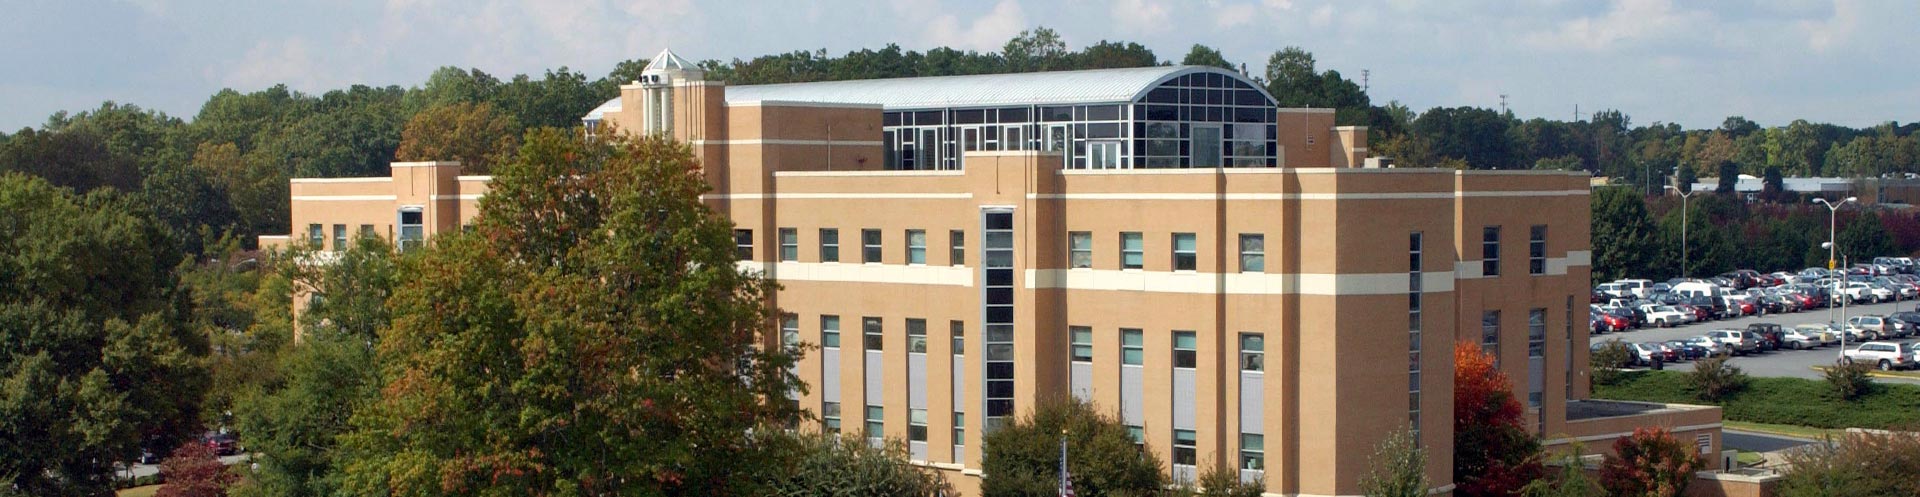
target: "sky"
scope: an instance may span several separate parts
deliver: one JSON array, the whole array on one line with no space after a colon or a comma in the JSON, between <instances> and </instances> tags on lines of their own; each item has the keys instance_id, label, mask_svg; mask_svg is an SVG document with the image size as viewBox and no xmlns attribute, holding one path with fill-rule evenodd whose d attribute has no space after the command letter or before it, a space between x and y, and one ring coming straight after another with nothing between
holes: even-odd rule
<instances>
[{"instance_id":1,"label":"sky","mask_svg":"<svg viewBox=\"0 0 1920 497\"><path fill-rule=\"evenodd\" d=\"M472 67L501 77L565 66L598 79L622 60L649 57L666 47L691 60L746 58L801 49L840 53L894 43L913 51L942 46L997 52L1013 35L1038 26L1054 28L1074 50L1104 40L1139 42L1176 63L1194 43L1212 46L1258 75L1272 52L1293 45L1314 53L1320 70L1333 69L1358 82L1364 70L1374 103L1397 101L1418 111L1438 106L1500 107L1502 94L1517 116L1567 119L1601 109L1620 109L1637 125L1669 121L1690 128L1714 127L1733 114L1773 127L1798 119L1860 127L1920 119L1920 2L1905 0L1759 0L1728 2L1521 0L874 0L628 0L8 0L0 22L0 103L0 131L39 126L55 111L85 111L111 99L190 119L210 95L224 88L250 92L283 83L312 94L355 84L417 86L440 66Z\"/></svg>"}]
</instances>

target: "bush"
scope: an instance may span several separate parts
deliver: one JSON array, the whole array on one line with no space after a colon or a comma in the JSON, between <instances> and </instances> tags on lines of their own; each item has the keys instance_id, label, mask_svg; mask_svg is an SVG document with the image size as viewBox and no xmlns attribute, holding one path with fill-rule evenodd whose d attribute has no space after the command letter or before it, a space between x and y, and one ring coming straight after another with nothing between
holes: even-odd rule
<instances>
[{"instance_id":1,"label":"bush","mask_svg":"<svg viewBox=\"0 0 1920 497\"><path fill-rule=\"evenodd\" d=\"M1920 435L1913 432L1891 432L1887 433L1851 433L1825 444L1810 444L1790 452L1786 457L1788 467L1774 494L1779 497L1858 497L1904 495L1920 495Z\"/></svg>"},{"instance_id":2,"label":"bush","mask_svg":"<svg viewBox=\"0 0 1920 497\"><path fill-rule=\"evenodd\" d=\"M1479 345L1462 341L1455 347L1454 434L1454 479L1459 497L1509 496L1543 474L1540 443L1525 426L1523 406L1513 397L1511 381L1494 366L1492 357L1482 351Z\"/></svg>"},{"instance_id":3,"label":"bush","mask_svg":"<svg viewBox=\"0 0 1920 497\"><path fill-rule=\"evenodd\" d=\"M1831 388L1831 393L1840 400L1854 400L1870 391L1874 385L1869 375L1873 366L1865 363L1858 363L1847 361L1837 361L1825 371L1824 377Z\"/></svg>"},{"instance_id":4,"label":"bush","mask_svg":"<svg viewBox=\"0 0 1920 497\"><path fill-rule=\"evenodd\" d=\"M931 471L910 464L906 448L897 440L889 440L884 447L875 448L862 437L843 437L837 434L807 433L790 433L780 430L768 430L774 434L774 445L782 447L786 469L767 472L772 479L766 483L771 495L879 495L924 496L952 494L944 479Z\"/></svg>"},{"instance_id":5,"label":"bush","mask_svg":"<svg viewBox=\"0 0 1920 497\"><path fill-rule=\"evenodd\" d=\"M1199 489L1181 492L1191 497L1261 497L1265 489L1261 482L1245 482L1240 479L1238 468L1227 464L1209 465L1207 470L1203 471L1198 480ZM1076 486L1076 494L1080 493Z\"/></svg>"},{"instance_id":6,"label":"bush","mask_svg":"<svg viewBox=\"0 0 1920 497\"><path fill-rule=\"evenodd\" d=\"M1607 495L1604 489L1590 477L1584 466L1584 448L1577 441L1572 443L1569 452L1557 461L1558 469L1555 473L1534 481L1523 487L1520 493L1523 497L1603 497Z\"/></svg>"},{"instance_id":7,"label":"bush","mask_svg":"<svg viewBox=\"0 0 1920 497\"><path fill-rule=\"evenodd\" d=\"M1601 484L1611 495L1621 497L1676 497L1684 493L1695 472L1703 466L1703 461L1690 444L1684 443L1662 427L1637 428L1631 436L1618 439L1614 445L1615 454L1606 456L1601 469Z\"/></svg>"},{"instance_id":8,"label":"bush","mask_svg":"<svg viewBox=\"0 0 1920 497\"><path fill-rule=\"evenodd\" d=\"M165 482L154 495L158 497L224 497L228 488L239 479L238 475L227 470L226 466L219 462L212 450L204 443L185 443L160 463L159 473Z\"/></svg>"},{"instance_id":9,"label":"bush","mask_svg":"<svg viewBox=\"0 0 1920 497\"><path fill-rule=\"evenodd\" d=\"M1082 495L1128 494L1133 495L1159 494L1166 491L1168 481L1160 460L1152 453L1136 446L1125 425L1116 416L1099 413L1090 403L1071 398L1043 400L1031 411L1021 415L986 435L982 470L992 476L983 480L983 493L987 495L1051 495L1057 492L1061 441L1064 435L1068 446L1068 467L1075 490Z\"/></svg>"},{"instance_id":10,"label":"bush","mask_svg":"<svg viewBox=\"0 0 1920 497\"><path fill-rule=\"evenodd\" d=\"M1751 380L1739 367L1728 364L1728 357L1714 357L1696 361L1693 370L1689 375L1689 384L1699 399L1709 402L1716 402L1726 398L1744 389Z\"/></svg>"},{"instance_id":11,"label":"bush","mask_svg":"<svg viewBox=\"0 0 1920 497\"><path fill-rule=\"evenodd\" d=\"M1409 430L1396 430L1379 444L1370 459L1370 469L1360 482L1360 488L1363 494L1372 497L1424 497L1428 494L1429 483L1426 473L1426 454L1417 446Z\"/></svg>"},{"instance_id":12,"label":"bush","mask_svg":"<svg viewBox=\"0 0 1920 497\"><path fill-rule=\"evenodd\" d=\"M1624 342L1617 338L1605 341L1600 348L1592 352L1590 356L1590 364L1594 383L1599 384L1612 384L1618 381L1621 370L1631 365L1633 357L1631 350Z\"/></svg>"},{"instance_id":13,"label":"bush","mask_svg":"<svg viewBox=\"0 0 1920 497\"><path fill-rule=\"evenodd\" d=\"M1906 427L1920 419L1920 385L1879 383L1851 402L1831 397L1831 386L1824 381L1798 378L1750 378L1748 387L1741 393L1711 404L1722 406L1725 420L1829 428L1845 428L1852 427L1886 429ZM1666 403L1699 403L1684 373L1661 371L1627 371L1616 385L1594 385L1593 398Z\"/></svg>"}]
</instances>

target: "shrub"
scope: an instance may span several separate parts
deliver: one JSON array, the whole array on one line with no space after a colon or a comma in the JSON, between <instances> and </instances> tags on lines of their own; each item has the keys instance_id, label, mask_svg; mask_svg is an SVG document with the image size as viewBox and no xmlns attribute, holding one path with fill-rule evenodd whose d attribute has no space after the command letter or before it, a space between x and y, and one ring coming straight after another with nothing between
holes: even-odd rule
<instances>
[{"instance_id":1,"label":"shrub","mask_svg":"<svg viewBox=\"0 0 1920 497\"><path fill-rule=\"evenodd\" d=\"M1696 361L1693 370L1689 375L1688 381L1690 386L1701 400L1712 402L1720 401L1745 388L1751 379L1739 368L1728 363L1728 357L1714 357Z\"/></svg>"},{"instance_id":2,"label":"shrub","mask_svg":"<svg viewBox=\"0 0 1920 497\"><path fill-rule=\"evenodd\" d=\"M1779 497L1857 497L1903 495L1920 495L1920 435L1913 432L1887 432L1883 433L1852 433L1828 443L1806 445L1787 454L1785 458L1788 466L1774 494Z\"/></svg>"},{"instance_id":3,"label":"shrub","mask_svg":"<svg viewBox=\"0 0 1920 497\"><path fill-rule=\"evenodd\" d=\"M1061 440L1064 435L1068 446L1067 464L1075 490L1082 495L1130 494L1135 495L1158 494L1165 491L1168 482L1161 462L1151 451L1141 450L1117 416L1099 413L1090 403L1071 398L1042 400L1033 410L1016 417L985 436L982 470L993 477L983 479L982 492L987 495L1050 495L1057 492Z\"/></svg>"},{"instance_id":4,"label":"shrub","mask_svg":"<svg viewBox=\"0 0 1920 497\"><path fill-rule=\"evenodd\" d=\"M1520 494L1524 497L1604 497L1607 493L1588 474L1584 467L1584 449L1578 442L1573 442L1569 452L1558 460L1558 470L1554 473L1534 481L1523 487Z\"/></svg>"},{"instance_id":5,"label":"shrub","mask_svg":"<svg viewBox=\"0 0 1920 497\"><path fill-rule=\"evenodd\" d=\"M877 495L928 496L950 494L952 490L941 477L931 471L910 464L907 449L897 440L889 440L884 447L874 447L861 437L843 437L837 434L807 433L788 434L781 430L770 430L777 444L785 450L786 469L768 472L771 480L766 483L771 495Z\"/></svg>"},{"instance_id":6,"label":"shrub","mask_svg":"<svg viewBox=\"0 0 1920 497\"><path fill-rule=\"evenodd\" d=\"M1525 427L1523 406L1513 397L1511 381L1493 365L1493 359L1476 344L1462 341L1455 347L1454 436L1454 479L1459 497L1509 496L1544 473L1540 458L1540 444Z\"/></svg>"},{"instance_id":7,"label":"shrub","mask_svg":"<svg viewBox=\"0 0 1920 497\"><path fill-rule=\"evenodd\" d=\"M1869 375L1872 368L1870 364L1845 361L1837 361L1825 371L1824 377L1831 388L1831 393L1836 397L1842 400L1854 400L1867 393L1874 386Z\"/></svg>"},{"instance_id":8,"label":"shrub","mask_svg":"<svg viewBox=\"0 0 1920 497\"><path fill-rule=\"evenodd\" d=\"M1261 497L1265 490L1264 485L1259 482L1248 482L1240 480L1238 468L1234 466L1225 464L1209 465L1207 470L1203 471L1198 480L1199 489L1187 493L1193 497Z\"/></svg>"},{"instance_id":9,"label":"shrub","mask_svg":"<svg viewBox=\"0 0 1920 497\"><path fill-rule=\"evenodd\" d=\"M1620 371L1630 365L1633 357L1631 350L1624 342L1617 338L1605 341L1601 347L1591 353L1590 358L1590 364L1594 383L1609 385L1616 383L1620 377Z\"/></svg>"},{"instance_id":10,"label":"shrub","mask_svg":"<svg viewBox=\"0 0 1920 497\"><path fill-rule=\"evenodd\" d=\"M1409 430L1399 430L1392 433L1378 445L1370 460L1370 469L1360 482L1361 493L1370 497L1426 497L1429 485L1426 475L1426 454L1417 446Z\"/></svg>"},{"instance_id":11,"label":"shrub","mask_svg":"<svg viewBox=\"0 0 1920 497\"><path fill-rule=\"evenodd\" d=\"M237 474L228 471L224 464L219 462L212 450L204 443L185 443L160 463L159 473L165 482L154 495L158 497L224 497L228 488L240 478Z\"/></svg>"},{"instance_id":12,"label":"shrub","mask_svg":"<svg viewBox=\"0 0 1920 497\"><path fill-rule=\"evenodd\" d=\"M1684 443L1662 427L1637 428L1631 436L1616 440L1614 446L1615 454L1606 456L1601 469L1601 484L1611 495L1621 497L1676 497L1683 494L1697 470L1703 466L1703 461L1691 445Z\"/></svg>"},{"instance_id":13,"label":"shrub","mask_svg":"<svg viewBox=\"0 0 1920 497\"><path fill-rule=\"evenodd\" d=\"M1723 407L1723 417L1728 420L1825 428L1845 428L1852 427L1886 429L1906 427L1920 420L1920 385L1876 382L1872 388L1853 401L1841 400L1830 396L1831 388L1825 381L1799 378L1760 377L1750 379L1750 384L1741 394L1713 403ZM1595 385L1593 398L1668 403L1693 403L1698 401L1684 373L1661 371L1627 371L1616 385Z\"/></svg>"}]
</instances>

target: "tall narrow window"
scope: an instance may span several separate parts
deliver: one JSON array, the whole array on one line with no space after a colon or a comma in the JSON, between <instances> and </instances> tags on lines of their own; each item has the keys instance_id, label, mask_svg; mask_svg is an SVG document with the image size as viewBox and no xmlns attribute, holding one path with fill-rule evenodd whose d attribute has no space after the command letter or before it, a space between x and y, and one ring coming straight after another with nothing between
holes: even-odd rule
<instances>
[{"instance_id":1,"label":"tall narrow window","mask_svg":"<svg viewBox=\"0 0 1920 497\"><path fill-rule=\"evenodd\" d=\"M863 229L861 234L862 240L862 263L882 263L882 240L880 230L874 229Z\"/></svg>"},{"instance_id":2,"label":"tall narrow window","mask_svg":"<svg viewBox=\"0 0 1920 497\"><path fill-rule=\"evenodd\" d=\"M841 404L838 402L823 402L822 409L822 416L824 428L829 432L838 433L841 429Z\"/></svg>"},{"instance_id":3,"label":"tall narrow window","mask_svg":"<svg viewBox=\"0 0 1920 497\"><path fill-rule=\"evenodd\" d=\"M797 351L800 344L799 318L797 314L783 314L781 317L780 327L781 335L781 344L784 349L791 352Z\"/></svg>"},{"instance_id":4,"label":"tall narrow window","mask_svg":"<svg viewBox=\"0 0 1920 497\"><path fill-rule=\"evenodd\" d=\"M1264 272L1264 234L1239 234L1240 260L1240 272L1250 272L1255 273Z\"/></svg>"},{"instance_id":5,"label":"tall narrow window","mask_svg":"<svg viewBox=\"0 0 1920 497\"><path fill-rule=\"evenodd\" d=\"M1078 326L1069 327L1071 338L1071 362L1087 363L1092 361L1093 350L1092 341L1092 331L1090 327Z\"/></svg>"},{"instance_id":6,"label":"tall narrow window","mask_svg":"<svg viewBox=\"0 0 1920 497\"><path fill-rule=\"evenodd\" d=\"M1174 433L1173 448L1173 464L1177 466L1186 466L1190 467L1196 465L1196 433L1192 430L1183 430L1175 429Z\"/></svg>"},{"instance_id":7,"label":"tall narrow window","mask_svg":"<svg viewBox=\"0 0 1920 497\"><path fill-rule=\"evenodd\" d=\"M823 228L819 230L820 244L820 262L839 262L838 230L834 228Z\"/></svg>"},{"instance_id":8,"label":"tall narrow window","mask_svg":"<svg viewBox=\"0 0 1920 497\"><path fill-rule=\"evenodd\" d=\"M778 232L779 240L779 249L780 261L787 262L798 261L798 247L797 230L794 228L780 228Z\"/></svg>"},{"instance_id":9,"label":"tall narrow window","mask_svg":"<svg viewBox=\"0 0 1920 497\"><path fill-rule=\"evenodd\" d=\"M1121 260L1123 269L1142 269L1144 262L1144 245L1142 234L1138 232L1123 232L1120 234L1121 240Z\"/></svg>"},{"instance_id":10,"label":"tall narrow window","mask_svg":"<svg viewBox=\"0 0 1920 497\"><path fill-rule=\"evenodd\" d=\"M1422 371L1422 301L1423 297L1422 270L1423 236L1421 232L1411 232L1409 236L1408 253L1409 278L1408 311L1408 347L1409 411L1408 419L1413 440L1418 444L1421 429Z\"/></svg>"},{"instance_id":11,"label":"tall narrow window","mask_svg":"<svg viewBox=\"0 0 1920 497\"><path fill-rule=\"evenodd\" d=\"M1173 336L1174 362L1174 368L1195 368L1197 364L1197 341L1195 332L1189 331L1175 331Z\"/></svg>"},{"instance_id":12,"label":"tall narrow window","mask_svg":"<svg viewBox=\"0 0 1920 497\"><path fill-rule=\"evenodd\" d=\"M1500 333L1500 311L1493 310L1483 312L1483 333L1482 342L1483 352L1493 357L1496 368L1500 361L1499 345Z\"/></svg>"},{"instance_id":13,"label":"tall narrow window","mask_svg":"<svg viewBox=\"0 0 1920 497\"><path fill-rule=\"evenodd\" d=\"M951 353L956 356L964 354L965 334L964 322L959 320L954 320L950 322L951 341Z\"/></svg>"},{"instance_id":14,"label":"tall narrow window","mask_svg":"<svg viewBox=\"0 0 1920 497\"><path fill-rule=\"evenodd\" d=\"M961 412L954 412L952 415L952 427L951 431L952 443L955 445L965 445L966 441L965 413Z\"/></svg>"},{"instance_id":15,"label":"tall narrow window","mask_svg":"<svg viewBox=\"0 0 1920 497\"><path fill-rule=\"evenodd\" d=\"M1547 225L1533 225L1530 230L1529 255L1529 268L1530 274L1537 275L1546 274L1546 247Z\"/></svg>"},{"instance_id":16,"label":"tall narrow window","mask_svg":"<svg viewBox=\"0 0 1920 497\"><path fill-rule=\"evenodd\" d=\"M1483 276L1499 276L1500 242L1500 226L1488 226L1483 228L1483 243L1482 266Z\"/></svg>"},{"instance_id":17,"label":"tall narrow window","mask_svg":"<svg viewBox=\"0 0 1920 497\"><path fill-rule=\"evenodd\" d=\"M919 265L924 265L926 262L926 235L924 230L913 229L915 230L906 230L906 260L908 264Z\"/></svg>"},{"instance_id":18,"label":"tall narrow window","mask_svg":"<svg viewBox=\"0 0 1920 497\"><path fill-rule=\"evenodd\" d=\"M403 252L420 247L424 242L424 214L419 208L403 208L399 215L399 230L397 247Z\"/></svg>"},{"instance_id":19,"label":"tall narrow window","mask_svg":"<svg viewBox=\"0 0 1920 497\"><path fill-rule=\"evenodd\" d=\"M735 229L733 233L734 242L736 246L736 260L753 260L753 237L752 230L748 229Z\"/></svg>"},{"instance_id":20,"label":"tall narrow window","mask_svg":"<svg viewBox=\"0 0 1920 497\"><path fill-rule=\"evenodd\" d=\"M309 225L308 242L311 248L317 250L324 250L326 241L323 224L314 223Z\"/></svg>"},{"instance_id":21,"label":"tall narrow window","mask_svg":"<svg viewBox=\"0 0 1920 497\"><path fill-rule=\"evenodd\" d=\"M1241 371L1254 372L1264 372L1264 356L1265 352L1263 335L1258 333L1241 333L1239 340L1239 346L1240 352L1239 363Z\"/></svg>"},{"instance_id":22,"label":"tall narrow window","mask_svg":"<svg viewBox=\"0 0 1920 497\"><path fill-rule=\"evenodd\" d=\"M924 319L912 318L906 319L907 335L907 347L909 353L927 353L926 321Z\"/></svg>"},{"instance_id":23,"label":"tall narrow window","mask_svg":"<svg viewBox=\"0 0 1920 497\"><path fill-rule=\"evenodd\" d=\"M1528 335L1529 381L1528 402L1530 407L1538 409L1542 403L1544 384L1543 386L1546 331L1545 317L1546 309L1542 308L1537 308L1529 310Z\"/></svg>"},{"instance_id":24,"label":"tall narrow window","mask_svg":"<svg viewBox=\"0 0 1920 497\"><path fill-rule=\"evenodd\" d=\"M822 346L825 348L833 348L837 349L841 346L840 325L840 316L828 315L821 316L822 340Z\"/></svg>"},{"instance_id":25,"label":"tall narrow window","mask_svg":"<svg viewBox=\"0 0 1920 497\"><path fill-rule=\"evenodd\" d=\"M1122 364L1138 366L1143 364L1144 349L1143 330L1122 328L1121 332L1122 344Z\"/></svg>"},{"instance_id":26,"label":"tall narrow window","mask_svg":"<svg viewBox=\"0 0 1920 497\"><path fill-rule=\"evenodd\" d=\"M1092 268L1092 248L1093 242L1091 233L1083 231L1069 232L1069 268Z\"/></svg>"},{"instance_id":27,"label":"tall narrow window","mask_svg":"<svg viewBox=\"0 0 1920 497\"><path fill-rule=\"evenodd\" d=\"M876 317L863 317L862 322L864 342L863 343L865 350L872 351L881 351L884 347L882 318Z\"/></svg>"},{"instance_id":28,"label":"tall narrow window","mask_svg":"<svg viewBox=\"0 0 1920 497\"><path fill-rule=\"evenodd\" d=\"M1575 344L1575 305L1573 296L1567 296L1566 301L1566 314L1565 319L1566 332L1565 336L1566 344L1564 355L1565 361L1562 368L1564 375L1564 399L1569 400L1574 399L1574 379L1573 356Z\"/></svg>"},{"instance_id":29,"label":"tall narrow window","mask_svg":"<svg viewBox=\"0 0 1920 497\"><path fill-rule=\"evenodd\" d=\"M1240 469L1244 470L1259 471L1264 471L1264 436L1260 434L1240 434Z\"/></svg>"},{"instance_id":30,"label":"tall narrow window","mask_svg":"<svg viewBox=\"0 0 1920 497\"><path fill-rule=\"evenodd\" d=\"M348 232L347 225L343 224L335 224L332 226L333 240L333 246L335 251L343 251L349 249L348 238Z\"/></svg>"},{"instance_id":31,"label":"tall narrow window","mask_svg":"<svg viewBox=\"0 0 1920 497\"><path fill-rule=\"evenodd\" d=\"M370 238L378 235L373 224L360 224L358 230L357 237Z\"/></svg>"},{"instance_id":32,"label":"tall narrow window","mask_svg":"<svg viewBox=\"0 0 1920 497\"><path fill-rule=\"evenodd\" d=\"M884 407L870 405L865 407L865 424L866 436L871 440L878 440L883 439L885 435L884 428Z\"/></svg>"},{"instance_id":33,"label":"tall narrow window","mask_svg":"<svg viewBox=\"0 0 1920 497\"><path fill-rule=\"evenodd\" d=\"M959 266L964 265L966 259L965 254L965 232L962 230L950 230L950 265L955 266Z\"/></svg>"},{"instance_id":34,"label":"tall narrow window","mask_svg":"<svg viewBox=\"0 0 1920 497\"><path fill-rule=\"evenodd\" d=\"M1197 267L1196 235L1192 233L1175 233L1172 238L1173 244L1173 257L1172 264L1174 271L1195 271Z\"/></svg>"},{"instance_id":35,"label":"tall narrow window","mask_svg":"<svg viewBox=\"0 0 1920 497\"><path fill-rule=\"evenodd\" d=\"M988 210L983 213L983 238L981 264L985 277L983 309L985 385L985 427L991 433L1005 418L1015 414L1014 383L1015 358L1014 323L1013 212L1004 210Z\"/></svg>"},{"instance_id":36,"label":"tall narrow window","mask_svg":"<svg viewBox=\"0 0 1920 497\"><path fill-rule=\"evenodd\" d=\"M927 411L924 409L909 409L908 441L913 442L927 442Z\"/></svg>"}]
</instances>

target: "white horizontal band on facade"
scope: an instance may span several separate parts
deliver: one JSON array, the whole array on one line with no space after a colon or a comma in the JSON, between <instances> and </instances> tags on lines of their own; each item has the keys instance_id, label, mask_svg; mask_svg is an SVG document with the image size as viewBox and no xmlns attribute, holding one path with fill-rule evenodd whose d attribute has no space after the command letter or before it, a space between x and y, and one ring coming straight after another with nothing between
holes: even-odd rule
<instances>
[{"instance_id":1,"label":"white horizontal band on facade","mask_svg":"<svg viewBox=\"0 0 1920 497\"><path fill-rule=\"evenodd\" d=\"M808 145L823 146L832 145L855 146L879 146L884 143L880 141L836 140L808 140L786 139L743 139L741 140L690 140L690 144L695 146L706 145Z\"/></svg>"},{"instance_id":2,"label":"white horizontal band on facade","mask_svg":"<svg viewBox=\"0 0 1920 497\"><path fill-rule=\"evenodd\" d=\"M1590 189L1579 189L1575 190L1531 191L1474 191L1460 192L1458 196L1473 198L1502 197L1543 197L1566 196L1584 196L1592 194Z\"/></svg>"},{"instance_id":3,"label":"white horizontal band on facade","mask_svg":"<svg viewBox=\"0 0 1920 497\"><path fill-rule=\"evenodd\" d=\"M1569 269L1573 267L1587 267L1591 265L1591 251L1568 251L1564 257L1554 258L1545 258L1545 276L1563 276L1567 274ZM1474 260L1472 261L1457 261L1454 273L1457 279L1481 279L1486 277L1483 272L1484 267L1482 261Z\"/></svg>"},{"instance_id":4,"label":"white horizontal band on facade","mask_svg":"<svg viewBox=\"0 0 1920 497\"><path fill-rule=\"evenodd\" d=\"M926 285L970 287L974 285L974 275L977 268L961 266L797 262L768 263L759 261L737 261L736 266L744 271L748 270L757 271L776 281L807 281Z\"/></svg>"},{"instance_id":5,"label":"white horizontal band on facade","mask_svg":"<svg viewBox=\"0 0 1920 497\"><path fill-rule=\"evenodd\" d=\"M972 193L778 193L774 194L706 194L700 196L701 200L724 200L805 199L855 200L900 199L925 200L942 199L972 199Z\"/></svg>"},{"instance_id":6,"label":"white horizontal band on facade","mask_svg":"<svg viewBox=\"0 0 1920 497\"><path fill-rule=\"evenodd\" d=\"M390 163L390 168L423 167L431 167L446 166L457 167L462 164L457 161L426 161L422 162L396 162Z\"/></svg>"},{"instance_id":7,"label":"white horizontal band on facade","mask_svg":"<svg viewBox=\"0 0 1920 497\"><path fill-rule=\"evenodd\" d=\"M293 178L289 180L290 183L305 184L351 183L368 183L391 182L392 177L340 177L338 178Z\"/></svg>"},{"instance_id":8,"label":"white horizontal band on facade","mask_svg":"<svg viewBox=\"0 0 1920 497\"><path fill-rule=\"evenodd\" d=\"M878 177L913 178L951 176L964 176L964 170L873 170L813 171L774 171L774 177Z\"/></svg>"},{"instance_id":9,"label":"white horizontal band on facade","mask_svg":"<svg viewBox=\"0 0 1920 497\"><path fill-rule=\"evenodd\" d=\"M1077 193L1055 194L1027 194L1029 200L1221 200L1235 201L1258 200L1399 200L1422 199L1451 199L1456 196L1451 192L1418 192L1416 193L1226 193L1222 194L1210 193Z\"/></svg>"},{"instance_id":10,"label":"white horizontal band on facade","mask_svg":"<svg viewBox=\"0 0 1920 497\"><path fill-rule=\"evenodd\" d=\"M460 176L456 176L456 180L461 181L471 181L490 182L493 177L489 175L464 175Z\"/></svg>"},{"instance_id":11,"label":"white horizontal band on facade","mask_svg":"<svg viewBox=\"0 0 1920 497\"><path fill-rule=\"evenodd\" d=\"M431 200L478 200L485 194L464 194L450 195L443 194L439 195L432 195Z\"/></svg>"},{"instance_id":12,"label":"white horizontal band on facade","mask_svg":"<svg viewBox=\"0 0 1920 497\"><path fill-rule=\"evenodd\" d=\"M1081 269L1029 269L1026 273L1026 287L1030 289L1047 289L1131 291L1162 293L1249 295L1385 295L1405 294L1411 291L1407 273L1305 274L1188 272ZM1446 292L1454 290L1454 275L1448 272L1423 272L1421 283L1424 292Z\"/></svg>"},{"instance_id":13,"label":"white horizontal band on facade","mask_svg":"<svg viewBox=\"0 0 1920 497\"><path fill-rule=\"evenodd\" d=\"M1583 443L1604 440L1610 440L1632 436L1632 431L1569 438L1563 438L1544 440L1541 445L1559 445L1574 441ZM1678 433L1682 432L1711 429L1718 430L1722 428L1722 423L1710 423L1706 424L1679 426L1671 428L1667 431Z\"/></svg>"},{"instance_id":14,"label":"white horizontal band on facade","mask_svg":"<svg viewBox=\"0 0 1920 497\"><path fill-rule=\"evenodd\" d=\"M1324 494L1263 492L1261 497L1366 497L1365 495L1357 494L1350 495L1344 494ZM1453 491L1457 488L1455 484L1450 483L1443 486L1428 489L1427 495L1437 495Z\"/></svg>"},{"instance_id":15,"label":"white horizontal band on facade","mask_svg":"<svg viewBox=\"0 0 1920 497\"><path fill-rule=\"evenodd\" d=\"M397 195L297 195L291 196L290 200L295 201L393 201L397 200Z\"/></svg>"}]
</instances>

